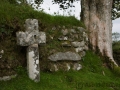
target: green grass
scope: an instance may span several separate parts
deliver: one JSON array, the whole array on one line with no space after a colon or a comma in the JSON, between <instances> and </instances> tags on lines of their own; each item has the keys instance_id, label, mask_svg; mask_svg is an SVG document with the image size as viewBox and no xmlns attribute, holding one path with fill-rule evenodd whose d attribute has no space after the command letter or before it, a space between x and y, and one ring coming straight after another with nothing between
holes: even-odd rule
<instances>
[{"instance_id":1,"label":"green grass","mask_svg":"<svg viewBox=\"0 0 120 90\"><path fill-rule=\"evenodd\" d=\"M76 19L75 17L71 16L70 17L64 16L52 16L41 11L35 11L34 9L27 5L12 4L10 3L6 0L2 1L3 0L0 0L0 33L4 33L8 35L9 35L13 32L19 31L20 30L24 30L24 27L23 27L25 20L29 18L34 19L38 19L40 26L41 27L45 27L43 28L42 29L42 30L46 28L47 27L60 26L64 26L62 25L70 27L71 26L84 26L82 22Z\"/></svg>"},{"instance_id":2,"label":"green grass","mask_svg":"<svg viewBox=\"0 0 120 90\"><path fill-rule=\"evenodd\" d=\"M92 52L90 51L88 51L86 55L82 61L83 69L79 71L71 71L65 72L61 71L57 72L41 72L40 75L40 82L38 83L36 83L28 78L26 69L24 68L20 68L16 71L18 71L18 75L17 78L15 78L9 81L0 81L0 90L120 90L120 78L111 72L107 67L103 66L103 64L99 57ZM103 70L105 74L104 76L103 74Z\"/></svg>"}]
</instances>

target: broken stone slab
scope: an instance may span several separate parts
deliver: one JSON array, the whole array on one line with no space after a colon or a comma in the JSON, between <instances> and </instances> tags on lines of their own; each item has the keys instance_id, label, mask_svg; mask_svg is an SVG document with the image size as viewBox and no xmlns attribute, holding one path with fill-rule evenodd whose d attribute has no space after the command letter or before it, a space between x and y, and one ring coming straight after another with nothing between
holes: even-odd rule
<instances>
[{"instance_id":1,"label":"broken stone slab","mask_svg":"<svg viewBox=\"0 0 120 90\"><path fill-rule=\"evenodd\" d=\"M49 56L48 59L52 61L58 61L63 60L64 62L64 60L77 61L81 60L81 58L79 54L74 52L69 51L67 52L58 52Z\"/></svg>"},{"instance_id":2,"label":"broken stone slab","mask_svg":"<svg viewBox=\"0 0 120 90\"><path fill-rule=\"evenodd\" d=\"M39 61L39 57L38 44L32 44L34 45L30 45L27 49L27 67L29 78L35 81L36 82L40 81L40 74Z\"/></svg>"}]
</instances>

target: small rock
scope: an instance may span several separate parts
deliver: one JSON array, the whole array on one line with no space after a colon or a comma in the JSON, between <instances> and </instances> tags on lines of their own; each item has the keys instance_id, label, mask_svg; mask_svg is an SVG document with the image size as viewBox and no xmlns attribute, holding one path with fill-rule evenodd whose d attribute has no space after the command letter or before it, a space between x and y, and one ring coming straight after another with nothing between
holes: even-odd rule
<instances>
[{"instance_id":1,"label":"small rock","mask_svg":"<svg viewBox=\"0 0 120 90\"><path fill-rule=\"evenodd\" d=\"M63 26L63 29L65 29L65 26Z\"/></svg>"},{"instance_id":2,"label":"small rock","mask_svg":"<svg viewBox=\"0 0 120 90\"><path fill-rule=\"evenodd\" d=\"M53 28L52 26L52 30L56 30L56 29L55 25Z\"/></svg>"},{"instance_id":3,"label":"small rock","mask_svg":"<svg viewBox=\"0 0 120 90\"><path fill-rule=\"evenodd\" d=\"M54 49L50 50L49 49L49 54L53 54L57 51Z\"/></svg>"},{"instance_id":4,"label":"small rock","mask_svg":"<svg viewBox=\"0 0 120 90\"><path fill-rule=\"evenodd\" d=\"M77 70L77 71L81 69L82 69L82 65L78 63L75 63L73 67L73 70Z\"/></svg>"},{"instance_id":5,"label":"small rock","mask_svg":"<svg viewBox=\"0 0 120 90\"><path fill-rule=\"evenodd\" d=\"M77 47L79 48L75 48L75 51L78 53L82 51L84 49L81 47Z\"/></svg>"},{"instance_id":6,"label":"small rock","mask_svg":"<svg viewBox=\"0 0 120 90\"><path fill-rule=\"evenodd\" d=\"M67 39L71 42L73 42L75 40L71 38Z\"/></svg>"},{"instance_id":7,"label":"small rock","mask_svg":"<svg viewBox=\"0 0 120 90\"><path fill-rule=\"evenodd\" d=\"M81 27L77 27L77 29L81 32L85 31L85 29Z\"/></svg>"},{"instance_id":8,"label":"small rock","mask_svg":"<svg viewBox=\"0 0 120 90\"><path fill-rule=\"evenodd\" d=\"M74 47L79 47L80 46L80 42L76 41L75 41L71 43Z\"/></svg>"},{"instance_id":9,"label":"small rock","mask_svg":"<svg viewBox=\"0 0 120 90\"><path fill-rule=\"evenodd\" d=\"M57 65L55 63L54 65L55 71L58 71Z\"/></svg>"},{"instance_id":10,"label":"small rock","mask_svg":"<svg viewBox=\"0 0 120 90\"><path fill-rule=\"evenodd\" d=\"M68 37L66 36L62 36L58 38L58 40L63 41L69 40L68 39Z\"/></svg>"},{"instance_id":11,"label":"small rock","mask_svg":"<svg viewBox=\"0 0 120 90\"><path fill-rule=\"evenodd\" d=\"M78 42L79 41L75 41L71 43L74 47L82 47L86 44L85 43L84 41Z\"/></svg>"},{"instance_id":12,"label":"small rock","mask_svg":"<svg viewBox=\"0 0 120 90\"><path fill-rule=\"evenodd\" d=\"M50 37L53 41L54 37L50 35L49 37Z\"/></svg>"},{"instance_id":13,"label":"small rock","mask_svg":"<svg viewBox=\"0 0 120 90\"><path fill-rule=\"evenodd\" d=\"M62 46L67 47L71 47L71 44L67 42L63 42L62 45Z\"/></svg>"},{"instance_id":14,"label":"small rock","mask_svg":"<svg viewBox=\"0 0 120 90\"><path fill-rule=\"evenodd\" d=\"M67 71L71 70L70 69L70 66L67 62L66 67L67 65Z\"/></svg>"},{"instance_id":15,"label":"small rock","mask_svg":"<svg viewBox=\"0 0 120 90\"><path fill-rule=\"evenodd\" d=\"M105 77L105 72L103 71L102 72L102 73Z\"/></svg>"},{"instance_id":16,"label":"small rock","mask_svg":"<svg viewBox=\"0 0 120 90\"><path fill-rule=\"evenodd\" d=\"M66 29L64 30L63 28L62 33L63 35L67 35L68 34L68 30Z\"/></svg>"},{"instance_id":17,"label":"small rock","mask_svg":"<svg viewBox=\"0 0 120 90\"><path fill-rule=\"evenodd\" d=\"M56 71L58 71L58 68L56 64L51 64L50 69L51 72Z\"/></svg>"},{"instance_id":18,"label":"small rock","mask_svg":"<svg viewBox=\"0 0 120 90\"><path fill-rule=\"evenodd\" d=\"M78 34L74 34L74 38L77 39L79 38L79 35Z\"/></svg>"},{"instance_id":19,"label":"small rock","mask_svg":"<svg viewBox=\"0 0 120 90\"><path fill-rule=\"evenodd\" d=\"M88 50L88 46L85 45L84 48L86 50Z\"/></svg>"},{"instance_id":20,"label":"small rock","mask_svg":"<svg viewBox=\"0 0 120 90\"><path fill-rule=\"evenodd\" d=\"M17 75L16 73L15 75L7 76L0 77L0 81L6 81L16 77Z\"/></svg>"},{"instance_id":21,"label":"small rock","mask_svg":"<svg viewBox=\"0 0 120 90\"><path fill-rule=\"evenodd\" d=\"M76 30L75 29L71 29L70 32L75 34L76 32Z\"/></svg>"},{"instance_id":22,"label":"small rock","mask_svg":"<svg viewBox=\"0 0 120 90\"><path fill-rule=\"evenodd\" d=\"M0 58L2 58L2 55L0 55Z\"/></svg>"},{"instance_id":23,"label":"small rock","mask_svg":"<svg viewBox=\"0 0 120 90\"><path fill-rule=\"evenodd\" d=\"M88 37L86 37L86 41L88 41Z\"/></svg>"},{"instance_id":24,"label":"small rock","mask_svg":"<svg viewBox=\"0 0 120 90\"><path fill-rule=\"evenodd\" d=\"M82 51L80 54L81 57L84 57L86 55L85 51Z\"/></svg>"},{"instance_id":25,"label":"small rock","mask_svg":"<svg viewBox=\"0 0 120 90\"><path fill-rule=\"evenodd\" d=\"M87 35L84 31L83 33L83 37L87 37Z\"/></svg>"},{"instance_id":26,"label":"small rock","mask_svg":"<svg viewBox=\"0 0 120 90\"><path fill-rule=\"evenodd\" d=\"M4 52L4 50L1 50L1 54L5 53Z\"/></svg>"}]
</instances>

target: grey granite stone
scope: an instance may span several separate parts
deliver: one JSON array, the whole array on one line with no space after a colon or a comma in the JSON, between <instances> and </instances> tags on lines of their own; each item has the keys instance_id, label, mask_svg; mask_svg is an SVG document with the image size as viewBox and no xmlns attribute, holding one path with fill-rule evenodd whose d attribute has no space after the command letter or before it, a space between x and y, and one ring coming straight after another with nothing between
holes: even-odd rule
<instances>
[{"instance_id":1,"label":"grey granite stone","mask_svg":"<svg viewBox=\"0 0 120 90\"><path fill-rule=\"evenodd\" d=\"M74 61L78 61L82 59L81 58L79 54L74 52L69 51L67 52L58 52L49 56L48 59L52 61L66 60Z\"/></svg>"}]
</instances>

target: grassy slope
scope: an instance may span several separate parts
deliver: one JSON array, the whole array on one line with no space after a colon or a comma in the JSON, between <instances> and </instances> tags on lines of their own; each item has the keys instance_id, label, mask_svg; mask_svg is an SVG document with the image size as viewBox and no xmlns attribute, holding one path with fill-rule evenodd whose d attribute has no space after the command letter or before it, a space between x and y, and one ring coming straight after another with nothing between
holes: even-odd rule
<instances>
[{"instance_id":1,"label":"grassy slope","mask_svg":"<svg viewBox=\"0 0 120 90\"><path fill-rule=\"evenodd\" d=\"M120 90L120 78L111 72L108 68L103 65L99 57L92 53L93 52L88 51L87 54L82 61L83 69L77 72L76 71L62 72L56 72L52 73L48 72L41 72L41 80L39 83L35 83L28 78L26 69L24 68L17 68L18 75L17 78L13 79L9 81L0 81L0 90L68 90L66 89L71 90ZM36 18L43 23L46 27L57 25L67 25L72 26L70 25L82 26L82 23L73 17L68 18L70 17L55 16L51 16L42 12L33 11L33 9L27 6L21 5L12 5L7 2L4 3L2 0L0 2L0 37L2 37L4 41L4 34L9 36L14 34L11 32L15 32L18 30L22 30L23 28L23 24L26 18ZM103 71L106 74L104 75L103 76Z\"/></svg>"},{"instance_id":2,"label":"grassy slope","mask_svg":"<svg viewBox=\"0 0 120 90\"><path fill-rule=\"evenodd\" d=\"M62 71L58 72L52 72L54 73L48 72L41 72L41 76L40 81L39 83L35 83L31 80L28 77L25 69L23 68L18 68L17 70L19 74L18 74L17 78L13 79L9 81L0 81L0 90L120 90L120 78L114 74L106 67L104 67L99 57L90 51L88 51L86 55L82 61L83 69L79 71L75 71L63 72ZM103 74L103 70L105 74L104 76Z\"/></svg>"},{"instance_id":3,"label":"grassy slope","mask_svg":"<svg viewBox=\"0 0 120 90\"><path fill-rule=\"evenodd\" d=\"M54 26L58 26L59 24L59 26L63 25L68 26L83 26L83 24L78 20L74 18L76 17L70 17L56 16L52 16L48 14L46 14L43 12L34 11L30 6L25 5L11 4L4 0L5 1L0 0L0 28L1 26L0 30L0 34L2 32L8 35L8 34L12 34L10 33L20 30L24 30L23 26L25 21L25 19L31 18L34 19L38 19L40 26L44 26L45 28L45 26L49 27Z\"/></svg>"}]
</instances>

